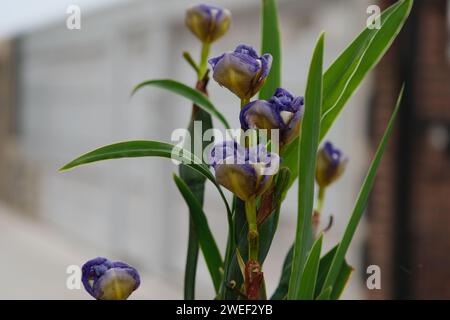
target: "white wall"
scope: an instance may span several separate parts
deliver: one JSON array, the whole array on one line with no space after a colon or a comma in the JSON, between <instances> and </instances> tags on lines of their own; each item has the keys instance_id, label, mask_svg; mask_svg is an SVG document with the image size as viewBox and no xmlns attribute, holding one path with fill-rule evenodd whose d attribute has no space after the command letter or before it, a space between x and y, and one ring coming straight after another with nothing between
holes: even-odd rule
<instances>
[{"instance_id":1,"label":"white wall","mask_svg":"<svg viewBox=\"0 0 450 320\"><path fill-rule=\"evenodd\" d=\"M131 139L149 139L169 141L172 129L185 127L189 118L189 102L157 89L146 89L130 100L129 92L136 83L148 78L174 78L189 84L194 82L194 74L180 57L183 49L198 54L198 42L183 28L184 8L193 1L147 0L113 7L83 17L81 31L67 31L63 18L51 26L25 34L20 44L21 55L19 76L21 129L21 146L26 155L38 165L40 171L38 212L42 219L58 227L68 235L95 249L98 255L113 255L127 260L180 288L180 299L187 238L187 210L172 181L170 173L176 170L170 161L158 159L137 159L105 162L83 167L64 173L57 172L59 167L80 154L109 143ZM327 66L365 25L367 7L364 1L351 0L331 1L279 1L283 36L284 86L300 96L304 90L307 70L315 40L321 30L326 30L326 62ZM369 91L366 83L353 98L330 134L332 138L350 157L350 164L344 177L329 190L325 211L335 214L335 225L327 237L327 248L337 242L348 218L368 161L365 128ZM234 49L240 42L259 46L259 1L213 1L234 11L234 22L230 33L213 48L213 56ZM296 188L292 189L281 217L280 227L265 268L270 293L276 285L285 254L294 237L296 208ZM226 236L226 222L224 209L214 190L209 186L205 205L211 226L223 248ZM211 82L210 95L233 125L237 127L238 101L228 92ZM199 297L211 298L212 289L206 268L203 263L199 272ZM352 265L361 270L360 260L361 238L360 233L349 254ZM354 273L347 298L361 298L361 279Z\"/></svg>"}]
</instances>

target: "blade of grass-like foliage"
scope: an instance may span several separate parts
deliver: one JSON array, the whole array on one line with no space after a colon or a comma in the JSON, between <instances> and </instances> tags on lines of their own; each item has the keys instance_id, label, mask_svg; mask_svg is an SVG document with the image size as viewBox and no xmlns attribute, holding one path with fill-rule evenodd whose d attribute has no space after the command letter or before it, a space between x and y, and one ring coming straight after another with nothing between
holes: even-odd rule
<instances>
[{"instance_id":1,"label":"blade of grass-like foliage","mask_svg":"<svg viewBox=\"0 0 450 320\"><path fill-rule=\"evenodd\" d=\"M327 287L329 288L325 288L327 289L323 291L322 292L319 296L317 296L316 300L328 300L330 299L331 291L332 293L332 289L331 287Z\"/></svg>"},{"instance_id":2,"label":"blade of grass-like foliage","mask_svg":"<svg viewBox=\"0 0 450 320\"><path fill-rule=\"evenodd\" d=\"M387 142L390 136L402 99L404 88L402 88L395 108L384 134L376 152L375 156L370 167L358 196L351 216L342 239L333 258L329 271L324 282L323 288L333 287L339 274L339 271L345 258L346 253L362 216L371 190L375 181L376 173L382 157Z\"/></svg>"},{"instance_id":3,"label":"blade of grass-like foliage","mask_svg":"<svg viewBox=\"0 0 450 320\"><path fill-rule=\"evenodd\" d=\"M195 231L195 227L193 223L192 214L189 214L189 232L187 250L184 283L184 300L195 300L195 292L196 278L198 259L199 245L198 238ZM203 206L204 200L205 186L206 178L202 175L194 170L184 165L179 165L179 176L186 183L201 205ZM188 130L191 136L194 136L194 121L202 121L202 136L205 131L212 128L212 119L210 114L201 109L196 110L196 106L193 104L193 111ZM194 150L196 145L190 140L187 145L189 150ZM204 141L202 146L204 150L210 142ZM197 90L207 90L202 87L198 87Z\"/></svg>"},{"instance_id":4,"label":"blade of grass-like foliage","mask_svg":"<svg viewBox=\"0 0 450 320\"><path fill-rule=\"evenodd\" d=\"M196 234L194 222L192 216L194 213L190 212L188 244L186 258L186 262L184 280L184 300L195 300L195 286L197 267L198 259L199 245L198 238Z\"/></svg>"},{"instance_id":5,"label":"blade of grass-like foliage","mask_svg":"<svg viewBox=\"0 0 450 320\"><path fill-rule=\"evenodd\" d=\"M400 31L410 13L413 2L412 0L402 0L387 10L381 18L381 29L374 29L367 32L363 32L336 61L327 71L324 76L324 96L320 138L324 137L343 108L345 104L355 91L367 74L380 60L392 43Z\"/></svg>"},{"instance_id":6,"label":"blade of grass-like foliage","mask_svg":"<svg viewBox=\"0 0 450 320\"><path fill-rule=\"evenodd\" d=\"M216 293L218 293L222 282L222 275L224 267L222 258L209 226L201 205L186 183L176 175L174 173L174 180L178 188L189 207L189 211L192 216L193 223L195 228L196 234L198 238L201 250L203 254L213 282Z\"/></svg>"},{"instance_id":7,"label":"blade of grass-like foliage","mask_svg":"<svg viewBox=\"0 0 450 320\"><path fill-rule=\"evenodd\" d=\"M304 271L301 278L300 283L300 289L299 298L303 300L312 300L314 297L315 288L316 284L319 266L320 256L322 245L323 238L323 234L322 233L318 239L315 242L310 252L306 261Z\"/></svg>"},{"instance_id":8,"label":"blade of grass-like foliage","mask_svg":"<svg viewBox=\"0 0 450 320\"><path fill-rule=\"evenodd\" d=\"M294 247L294 254L292 270L289 286L288 299L298 299L300 296L301 281L304 270L306 259L311 247L312 241L312 235L311 218L313 209L314 195L314 188L316 161L316 155L319 141L320 121L323 88L322 85L322 79L324 44L324 34L322 33L319 38L313 54L309 71L306 91L305 96L305 113L302 121L301 136L299 143L299 160L298 165L299 178L298 211L296 237Z\"/></svg>"},{"instance_id":9,"label":"blade of grass-like foliage","mask_svg":"<svg viewBox=\"0 0 450 320\"><path fill-rule=\"evenodd\" d=\"M403 26L410 12L413 0L402 0L382 12L381 21L382 25L381 29L370 29L366 28L331 65L324 74L323 104L322 113L320 141L322 140L351 96L356 90L364 78L371 69L375 67L378 62L389 48ZM298 159L298 139L289 144L283 154L284 165L290 169L292 174L291 179L291 186L298 175L297 165Z\"/></svg>"},{"instance_id":10,"label":"blade of grass-like foliage","mask_svg":"<svg viewBox=\"0 0 450 320\"><path fill-rule=\"evenodd\" d=\"M174 157L179 161L203 175L215 185L226 207L230 232L234 232L232 213L227 200L220 187L216 182L214 176L205 164L193 154L186 150L167 143L156 141L128 141L105 146L83 155L67 164L59 170L64 171L82 165L99 161L114 159L140 157L161 157L170 159Z\"/></svg>"},{"instance_id":11,"label":"blade of grass-like foliage","mask_svg":"<svg viewBox=\"0 0 450 320\"><path fill-rule=\"evenodd\" d=\"M132 94L133 95L139 90L144 87L151 86L161 88L184 97L188 99L197 105L202 109L207 112L212 116L216 118L224 125L226 129L229 129L230 127L225 117L221 114L207 97L202 93L186 85L176 81L168 79L162 79L160 80L148 80L143 82L139 84L133 89Z\"/></svg>"},{"instance_id":12,"label":"blade of grass-like foliage","mask_svg":"<svg viewBox=\"0 0 450 320\"><path fill-rule=\"evenodd\" d=\"M278 18L277 1L275 0L262 0L262 11L261 15L262 19L262 43L261 47L262 53L270 53L273 58L271 70L263 87L260 91L259 96L260 99L269 99L274 93L277 88L281 86L281 42Z\"/></svg>"},{"instance_id":13,"label":"blade of grass-like foliage","mask_svg":"<svg viewBox=\"0 0 450 320\"><path fill-rule=\"evenodd\" d=\"M202 164L202 161L193 154L186 150L175 146L171 144L157 141L150 141L139 140L135 141L129 141L117 143L98 148L77 158L64 166L59 170L64 171L82 165L105 160L125 158L144 157L162 157L170 159L175 156L177 160L182 162L186 165L199 172L211 181L215 182L214 177L206 165Z\"/></svg>"},{"instance_id":14,"label":"blade of grass-like foliage","mask_svg":"<svg viewBox=\"0 0 450 320\"><path fill-rule=\"evenodd\" d=\"M292 268L293 249L293 245L292 245L286 256L283 266L281 278L275 291L271 298L273 300L281 300L286 298L290 276ZM332 261L338 247L336 246L323 256L320 260L314 297L318 296L322 290L325 278L330 268ZM332 293L330 289L329 295L334 299L338 299L342 293L343 289L344 289L353 270L353 269L345 260L339 272L339 275L336 281Z\"/></svg>"},{"instance_id":15,"label":"blade of grass-like foliage","mask_svg":"<svg viewBox=\"0 0 450 320\"><path fill-rule=\"evenodd\" d=\"M317 280L315 293L314 295L315 297L319 296L322 290L324 282L330 268L333 259L336 253L338 246L336 246L322 257L320 263L319 267ZM345 260L339 271L338 277L330 293L329 297L334 300L339 298L343 291L353 270L353 269Z\"/></svg>"}]
</instances>

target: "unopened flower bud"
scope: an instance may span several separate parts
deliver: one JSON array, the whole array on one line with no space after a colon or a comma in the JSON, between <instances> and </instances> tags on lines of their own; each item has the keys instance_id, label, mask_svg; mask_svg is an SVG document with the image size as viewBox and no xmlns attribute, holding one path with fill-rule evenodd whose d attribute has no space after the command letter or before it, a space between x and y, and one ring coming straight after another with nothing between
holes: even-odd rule
<instances>
[{"instance_id":1,"label":"unopened flower bud","mask_svg":"<svg viewBox=\"0 0 450 320\"><path fill-rule=\"evenodd\" d=\"M211 43L218 39L228 31L231 21L231 14L229 10L218 7L203 4L194 6L188 9L186 13L186 18L185 22L190 31L200 40L204 43Z\"/></svg>"},{"instance_id":2,"label":"unopened flower bud","mask_svg":"<svg viewBox=\"0 0 450 320\"><path fill-rule=\"evenodd\" d=\"M334 147L330 142L326 142L322 149L318 150L318 154L316 170L316 180L319 186L323 188L328 186L342 175L345 169L349 159L345 157L340 150Z\"/></svg>"},{"instance_id":3,"label":"unopened flower bud","mask_svg":"<svg viewBox=\"0 0 450 320\"><path fill-rule=\"evenodd\" d=\"M213 76L214 80L234 93L242 100L248 100L254 96L263 86L271 68L272 58L271 54L265 54L260 57L252 47L244 45L239 45L234 52L226 53L218 57L210 59L209 62L213 69Z\"/></svg>"},{"instance_id":4,"label":"unopened flower bud","mask_svg":"<svg viewBox=\"0 0 450 320\"><path fill-rule=\"evenodd\" d=\"M140 286L140 277L136 269L123 262L116 261L114 262L102 257L98 257L85 263L82 268L82 282L87 292L97 300L125 300Z\"/></svg>"}]
</instances>

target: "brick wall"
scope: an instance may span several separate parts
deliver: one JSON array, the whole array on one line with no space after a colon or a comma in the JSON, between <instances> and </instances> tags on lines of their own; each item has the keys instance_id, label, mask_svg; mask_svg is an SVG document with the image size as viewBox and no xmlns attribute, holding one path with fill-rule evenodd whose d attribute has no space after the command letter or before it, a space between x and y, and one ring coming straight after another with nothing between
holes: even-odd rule
<instances>
[{"instance_id":1,"label":"brick wall","mask_svg":"<svg viewBox=\"0 0 450 320\"><path fill-rule=\"evenodd\" d=\"M371 200L369 217L368 262L380 265L382 272L382 290L368 292L370 298L450 298L450 200L450 153L447 141L450 125L450 61L447 51L449 39L447 21L447 0L427 1L415 1L415 7L407 25L396 43L381 63L376 72L375 95L372 113L372 141L375 148L384 129L401 82L407 81L407 94L396 132L390 144L382 164ZM395 1L381 1L384 6Z\"/></svg>"}]
</instances>

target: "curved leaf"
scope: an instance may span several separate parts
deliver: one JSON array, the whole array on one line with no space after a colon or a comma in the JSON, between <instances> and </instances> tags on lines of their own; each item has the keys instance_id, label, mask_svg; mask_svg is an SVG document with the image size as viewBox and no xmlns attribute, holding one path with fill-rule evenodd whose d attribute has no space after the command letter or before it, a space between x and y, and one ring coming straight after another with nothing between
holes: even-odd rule
<instances>
[{"instance_id":1,"label":"curved leaf","mask_svg":"<svg viewBox=\"0 0 450 320\"><path fill-rule=\"evenodd\" d=\"M174 174L173 178L180 192L188 205L197 237L213 282L216 293L218 293L222 282L222 275L224 267L222 258L209 226L201 205L186 183L176 175Z\"/></svg>"},{"instance_id":2,"label":"curved leaf","mask_svg":"<svg viewBox=\"0 0 450 320\"><path fill-rule=\"evenodd\" d=\"M82 165L99 161L114 159L140 157L162 157L170 159L174 158L200 173L208 179L215 185L221 196L226 207L229 219L232 219L232 214L227 200L220 187L216 182L214 176L205 164L193 154L186 150L167 143L156 141L128 141L105 146L83 155L67 164L60 169L62 171L67 170Z\"/></svg>"},{"instance_id":3,"label":"curved leaf","mask_svg":"<svg viewBox=\"0 0 450 320\"><path fill-rule=\"evenodd\" d=\"M133 89L132 94L133 95L142 88L147 86L151 86L161 88L169 91L173 93L177 94L190 100L197 105L202 109L218 119L225 127L226 129L230 128L229 124L226 119L216 108L208 98L202 93L182 83L178 82L174 80L166 79L159 80L148 80L143 82L139 84Z\"/></svg>"}]
</instances>

